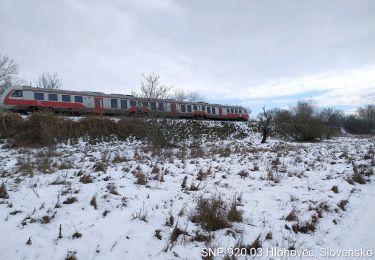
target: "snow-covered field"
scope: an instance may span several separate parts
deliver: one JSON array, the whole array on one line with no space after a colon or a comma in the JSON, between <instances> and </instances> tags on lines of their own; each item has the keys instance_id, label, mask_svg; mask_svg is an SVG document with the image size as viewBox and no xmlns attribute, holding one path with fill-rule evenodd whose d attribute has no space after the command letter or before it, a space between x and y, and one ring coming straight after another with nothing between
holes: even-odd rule
<instances>
[{"instance_id":1,"label":"snow-covered field","mask_svg":"<svg viewBox=\"0 0 375 260\"><path fill-rule=\"evenodd\" d=\"M245 139L213 142L205 142L200 146L187 144L175 149L156 150L139 141L99 143L94 145L83 142L72 145L60 145L52 149L11 149L0 143L0 184L4 183L9 198L0 198L0 259L64 259L68 256L79 259L201 259L202 248L220 249L241 248L257 244L263 248L263 256L255 259L280 259L266 254L268 248L276 248L288 250L312 250L321 259L321 248L337 249L361 249L372 250L372 257L360 257L356 259L375 259L375 179L374 138L342 137L317 143L295 143L272 139L266 144L260 144L258 135L250 133ZM196 213L199 198L220 198L224 208L234 204L238 212L243 212L241 221L229 222L229 227L213 231L207 231L191 217Z\"/></svg>"}]
</instances>

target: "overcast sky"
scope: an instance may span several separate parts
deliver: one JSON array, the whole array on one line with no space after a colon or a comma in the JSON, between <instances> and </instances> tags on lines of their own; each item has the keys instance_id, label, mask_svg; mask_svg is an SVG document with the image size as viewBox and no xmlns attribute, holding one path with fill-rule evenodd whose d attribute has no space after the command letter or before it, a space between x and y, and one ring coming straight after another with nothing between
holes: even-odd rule
<instances>
[{"instance_id":1,"label":"overcast sky","mask_svg":"<svg viewBox=\"0 0 375 260\"><path fill-rule=\"evenodd\" d=\"M127 1L123 0L99 1L63 0L59 1L1 0L0 15L0 53L12 57L19 65L20 75L29 82L34 82L39 74L44 71L56 72L63 79L63 88L73 90L88 90L127 94L139 88L141 73L155 72L161 76L162 81L177 88L188 90L198 90L208 101L245 105L257 113L262 105L285 107L300 99L311 99L321 106L335 106L350 111L356 106L375 101L375 0L297 0L197 1L147 0Z\"/></svg>"}]
</instances>

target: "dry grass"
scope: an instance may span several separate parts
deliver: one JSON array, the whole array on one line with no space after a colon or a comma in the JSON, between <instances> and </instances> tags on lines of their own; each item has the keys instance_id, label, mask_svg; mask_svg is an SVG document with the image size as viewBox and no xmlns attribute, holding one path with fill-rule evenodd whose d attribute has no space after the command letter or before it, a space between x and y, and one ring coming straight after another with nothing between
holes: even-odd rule
<instances>
[{"instance_id":1,"label":"dry grass","mask_svg":"<svg viewBox=\"0 0 375 260\"><path fill-rule=\"evenodd\" d=\"M190 138L194 140L199 140L203 137L213 140L218 139L225 140L230 137L239 138L244 138L248 135L243 130L235 125L228 122L210 126L198 121L189 121L183 122L172 120L151 118L147 119L141 118L123 118L116 122L109 118L98 116L87 116L76 122L71 120L59 117L52 113L43 111L33 113L30 117L23 119L17 114L13 113L0 113L0 139L8 139L12 146L21 147L36 147L53 146L60 142L64 142L69 141L74 143L80 138L91 143L96 143L102 141L109 141L115 138L119 140L124 140L130 137L149 142L153 147L158 149L172 146ZM114 163L123 161L123 158L115 158ZM199 152L192 156L200 157L205 155Z\"/></svg>"},{"instance_id":2,"label":"dry grass","mask_svg":"<svg viewBox=\"0 0 375 260\"><path fill-rule=\"evenodd\" d=\"M9 197L8 193L7 192L6 187L4 183L2 183L0 187L0 198L4 199L8 199Z\"/></svg>"},{"instance_id":3,"label":"dry grass","mask_svg":"<svg viewBox=\"0 0 375 260\"><path fill-rule=\"evenodd\" d=\"M345 211L346 209L347 203L348 205L348 200L342 200L338 203L338 207L342 210Z\"/></svg>"},{"instance_id":4,"label":"dry grass","mask_svg":"<svg viewBox=\"0 0 375 260\"><path fill-rule=\"evenodd\" d=\"M16 164L18 172L22 173L24 175L28 175L32 176L33 175L33 171L34 169L32 161L30 157L30 156L23 156L17 158L17 162Z\"/></svg>"},{"instance_id":5,"label":"dry grass","mask_svg":"<svg viewBox=\"0 0 375 260\"><path fill-rule=\"evenodd\" d=\"M97 208L97 202L95 194L90 201L90 205L94 207L95 211Z\"/></svg>"},{"instance_id":6,"label":"dry grass","mask_svg":"<svg viewBox=\"0 0 375 260\"><path fill-rule=\"evenodd\" d=\"M83 175L79 180L80 182L86 184L91 183L93 182L93 178L89 175Z\"/></svg>"},{"instance_id":7,"label":"dry grass","mask_svg":"<svg viewBox=\"0 0 375 260\"><path fill-rule=\"evenodd\" d=\"M243 212L237 208L237 200L238 199L234 198L230 206L230 208L228 212L227 217L230 222L242 222L243 220Z\"/></svg>"},{"instance_id":8,"label":"dry grass","mask_svg":"<svg viewBox=\"0 0 375 260\"><path fill-rule=\"evenodd\" d=\"M169 240L172 244L175 243L180 235L188 235L188 234L186 230L183 230L177 226L177 223L176 225L172 231L171 235L170 236Z\"/></svg>"},{"instance_id":9,"label":"dry grass","mask_svg":"<svg viewBox=\"0 0 375 260\"><path fill-rule=\"evenodd\" d=\"M296 233L301 233L305 234L309 233L313 233L315 232L318 220L318 218L316 215L312 215L311 219L310 220L303 223L299 223L295 224L292 226L292 230Z\"/></svg>"},{"instance_id":10,"label":"dry grass","mask_svg":"<svg viewBox=\"0 0 375 260\"><path fill-rule=\"evenodd\" d=\"M78 202L78 199L75 197L70 197L66 199L63 203L64 204L72 204Z\"/></svg>"},{"instance_id":11,"label":"dry grass","mask_svg":"<svg viewBox=\"0 0 375 260\"><path fill-rule=\"evenodd\" d=\"M108 183L106 187L109 193L110 193L114 195L120 195L117 189L117 188L114 183Z\"/></svg>"},{"instance_id":12,"label":"dry grass","mask_svg":"<svg viewBox=\"0 0 375 260\"><path fill-rule=\"evenodd\" d=\"M144 207L143 205L143 208L138 210L131 214L131 219L133 220L137 219L139 220L147 223L149 218L148 213L148 212Z\"/></svg>"},{"instance_id":13,"label":"dry grass","mask_svg":"<svg viewBox=\"0 0 375 260\"><path fill-rule=\"evenodd\" d=\"M147 180L146 176L139 170L138 170L135 176L136 177L136 181L135 184L142 185L146 185L148 181Z\"/></svg>"},{"instance_id":14,"label":"dry grass","mask_svg":"<svg viewBox=\"0 0 375 260\"><path fill-rule=\"evenodd\" d=\"M335 185L330 189L335 193L339 193L339 190L337 185Z\"/></svg>"},{"instance_id":15,"label":"dry grass","mask_svg":"<svg viewBox=\"0 0 375 260\"><path fill-rule=\"evenodd\" d=\"M76 253L75 251L68 251L66 256L64 260L77 260Z\"/></svg>"},{"instance_id":16,"label":"dry grass","mask_svg":"<svg viewBox=\"0 0 375 260\"><path fill-rule=\"evenodd\" d=\"M287 216L285 219L287 221L291 221L289 222L293 221L297 221L298 219L297 213L295 209L293 209Z\"/></svg>"},{"instance_id":17,"label":"dry grass","mask_svg":"<svg viewBox=\"0 0 375 260\"><path fill-rule=\"evenodd\" d=\"M245 170L241 170L238 174L241 178L245 179L245 178L249 177L249 172Z\"/></svg>"},{"instance_id":18,"label":"dry grass","mask_svg":"<svg viewBox=\"0 0 375 260\"><path fill-rule=\"evenodd\" d=\"M221 229L230 227L231 226L227 218L228 212L228 207L224 201L222 200L220 196L214 196L207 198L199 197L195 210L191 217L191 221L194 223L200 224L203 229L207 231L213 231Z\"/></svg>"}]
</instances>

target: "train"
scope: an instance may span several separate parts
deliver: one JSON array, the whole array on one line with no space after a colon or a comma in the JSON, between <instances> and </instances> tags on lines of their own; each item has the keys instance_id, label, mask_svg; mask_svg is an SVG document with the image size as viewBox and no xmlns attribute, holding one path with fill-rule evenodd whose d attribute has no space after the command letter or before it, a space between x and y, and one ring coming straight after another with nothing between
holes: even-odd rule
<instances>
[{"instance_id":1,"label":"train","mask_svg":"<svg viewBox=\"0 0 375 260\"><path fill-rule=\"evenodd\" d=\"M164 117L204 119L213 120L225 120L246 121L250 118L247 110L241 106L237 106L214 104L203 102L195 102L179 101L172 99L157 99L136 97L132 95L114 94L105 94L101 92L83 91L74 91L58 89L49 89L26 86L10 86L0 90L0 110L8 110L18 112L32 112L38 110L49 110L62 113L71 114L100 114L104 115L145 116L155 115Z\"/></svg>"}]
</instances>

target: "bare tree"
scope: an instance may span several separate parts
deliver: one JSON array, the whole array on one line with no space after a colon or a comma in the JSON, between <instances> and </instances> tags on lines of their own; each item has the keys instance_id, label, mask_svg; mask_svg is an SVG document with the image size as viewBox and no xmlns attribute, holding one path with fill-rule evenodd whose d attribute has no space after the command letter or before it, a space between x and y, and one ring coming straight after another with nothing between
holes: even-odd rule
<instances>
[{"instance_id":1,"label":"bare tree","mask_svg":"<svg viewBox=\"0 0 375 260\"><path fill-rule=\"evenodd\" d=\"M357 110L358 115L361 119L365 120L370 123L371 123L375 122L375 105L373 104L369 104L363 107L359 107Z\"/></svg>"},{"instance_id":2,"label":"bare tree","mask_svg":"<svg viewBox=\"0 0 375 260\"><path fill-rule=\"evenodd\" d=\"M180 89L176 89L175 91L174 89L173 98L177 101L188 101L190 102L203 101L203 99L201 95L200 95L198 91L185 91Z\"/></svg>"},{"instance_id":3,"label":"bare tree","mask_svg":"<svg viewBox=\"0 0 375 260\"><path fill-rule=\"evenodd\" d=\"M36 83L37 87L41 88L50 89L60 89L62 86L62 81L57 75L57 73L51 74L48 72L43 72L39 77Z\"/></svg>"},{"instance_id":4,"label":"bare tree","mask_svg":"<svg viewBox=\"0 0 375 260\"><path fill-rule=\"evenodd\" d=\"M0 87L3 86L5 86L7 84L11 84L12 81L15 80L18 73L18 66L14 60L5 55L3 57L0 53Z\"/></svg>"},{"instance_id":5,"label":"bare tree","mask_svg":"<svg viewBox=\"0 0 375 260\"><path fill-rule=\"evenodd\" d=\"M177 101L185 101L187 99L186 92L183 90L179 89L175 89L173 95L173 99L175 99Z\"/></svg>"},{"instance_id":6,"label":"bare tree","mask_svg":"<svg viewBox=\"0 0 375 260\"><path fill-rule=\"evenodd\" d=\"M187 99L187 101L191 102L198 101L203 101L204 99L200 94L198 91L189 91L186 93Z\"/></svg>"},{"instance_id":7,"label":"bare tree","mask_svg":"<svg viewBox=\"0 0 375 260\"><path fill-rule=\"evenodd\" d=\"M171 87L164 84L161 84L159 75L154 73L149 73L151 74L141 74L142 78L140 90L140 94L138 94L133 92L133 95L143 98L152 99L165 99L169 97L169 92L170 94Z\"/></svg>"},{"instance_id":8,"label":"bare tree","mask_svg":"<svg viewBox=\"0 0 375 260\"><path fill-rule=\"evenodd\" d=\"M175 132L177 128L173 125L177 123L175 121L169 122L165 119L159 118L160 112L156 108L156 103L161 99L167 99L171 97L170 92L172 88L160 82L160 76L154 73L148 74L142 74L142 79L140 89L140 93L132 92L132 95L135 96L138 102L144 102L150 104L152 109L147 114L148 127L145 130L148 138L151 143L156 147L160 147L169 145L176 133ZM154 108L152 107L153 102ZM138 112L143 113L139 110Z\"/></svg>"},{"instance_id":9,"label":"bare tree","mask_svg":"<svg viewBox=\"0 0 375 260\"><path fill-rule=\"evenodd\" d=\"M262 134L262 138L261 143L265 143L270 133L271 129L271 121L273 117L273 114L271 110L265 110L265 105L263 108L263 112L261 112L258 116L258 128L261 132Z\"/></svg>"}]
</instances>

